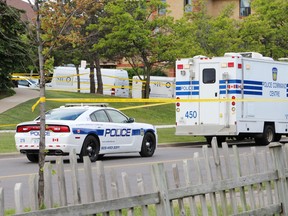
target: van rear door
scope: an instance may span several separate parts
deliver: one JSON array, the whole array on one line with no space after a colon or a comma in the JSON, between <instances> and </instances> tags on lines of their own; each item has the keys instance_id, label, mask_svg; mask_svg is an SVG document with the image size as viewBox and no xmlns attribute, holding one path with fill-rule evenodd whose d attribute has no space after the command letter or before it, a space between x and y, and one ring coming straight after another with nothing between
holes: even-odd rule
<instances>
[{"instance_id":1,"label":"van rear door","mask_svg":"<svg viewBox=\"0 0 288 216\"><path fill-rule=\"evenodd\" d=\"M204 64L200 64L199 76L200 88L199 93L201 100L199 103L200 111L199 121L201 125L213 124L219 124L219 114L220 110L219 93L219 81L220 77L218 77L219 75L219 63L212 63L208 64L207 62Z\"/></svg>"}]
</instances>

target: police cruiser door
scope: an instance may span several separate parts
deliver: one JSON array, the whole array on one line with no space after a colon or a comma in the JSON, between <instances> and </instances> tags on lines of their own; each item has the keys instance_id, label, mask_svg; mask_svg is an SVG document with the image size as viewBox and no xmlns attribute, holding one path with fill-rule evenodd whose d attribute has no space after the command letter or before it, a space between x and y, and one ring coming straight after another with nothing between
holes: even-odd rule
<instances>
[{"instance_id":1,"label":"police cruiser door","mask_svg":"<svg viewBox=\"0 0 288 216\"><path fill-rule=\"evenodd\" d=\"M106 109L108 110L100 110L93 113L93 114L97 120L97 124L102 123L103 133L99 138L100 140L100 154L108 153L112 153L133 151L134 147L133 145L132 128L133 123L127 123L128 118L116 110L112 110Z\"/></svg>"},{"instance_id":2,"label":"police cruiser door","mask_svg":"<svg viewBox=\"0 0 288 216\"><path fill-rule=\"evenodd\" d=\"M219 79L217 71L218 71L218 63L211 63L209 66L206 62L205 65L200 65L200 92L199 90L200 99L204 99L209 101L200 101L199 108L200 106L200 124L206 125L209 124L218 124L219 122L219 114L220 104L218 100L216 99L219 99Z\"/></svg>"}]
</instances>

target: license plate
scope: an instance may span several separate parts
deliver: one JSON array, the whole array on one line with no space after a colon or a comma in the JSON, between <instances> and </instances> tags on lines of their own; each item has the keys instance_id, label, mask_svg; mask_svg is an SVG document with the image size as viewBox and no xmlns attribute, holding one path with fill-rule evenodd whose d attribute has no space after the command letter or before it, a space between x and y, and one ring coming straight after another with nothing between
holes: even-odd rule
<instances>
[{"instance_id":1,"label":"license plate","mask_svg":"<svg viewBox=\"0 0 288 216\"><path fill-rule=\"evenodd\" d=\"M33 138L32 140L32 144L39 144L40 140L40 138Z\"/></svg>"}]
</instances>

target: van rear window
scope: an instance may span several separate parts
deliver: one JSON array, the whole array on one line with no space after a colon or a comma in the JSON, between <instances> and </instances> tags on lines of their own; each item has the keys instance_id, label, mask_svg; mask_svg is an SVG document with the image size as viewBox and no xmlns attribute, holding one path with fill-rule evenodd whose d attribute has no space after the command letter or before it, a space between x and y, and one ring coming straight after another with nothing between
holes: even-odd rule
<instances>
[{"instance_id":1,"label":"van rear window","mask_svg":"<svg viewBox=\"0 0 288 216\"><path fill-rule=\"evenodd\" d=\"M207 69L203 69L203 82L204 84L215 83L216 79L216 70L213 68L205 68Z\"/></svg>"}]
</instances>

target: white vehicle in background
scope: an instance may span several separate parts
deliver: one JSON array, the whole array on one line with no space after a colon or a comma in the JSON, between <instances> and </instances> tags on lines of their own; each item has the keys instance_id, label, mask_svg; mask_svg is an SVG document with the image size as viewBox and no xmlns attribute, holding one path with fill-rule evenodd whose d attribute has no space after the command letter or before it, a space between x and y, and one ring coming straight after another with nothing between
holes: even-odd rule
<instances>
[{"instance_id":1,"label":"white vehicle in background","mask_svg":"<svg viewBox=\"0 0 288 216\"><path fill-rule=\"evenodd\" d=\"M103 84L103 95L111 95L121 97L129 97L129 82L128 73L126 70L116 69L101 69L102 80ZM47 89L62 90L68 91L77 92L78 88L77 87L77 76L75 67L55 67L52 78L51 82L47 85ZM90 68L79 68L80 86L80 92L85 93L90 93L90 77L89 79L90 72ZM95 79L95 87L97 90L97 83L96 70L94 71Z\"/></svg>"},{"instance_id":2,"label":"white vehicle in background","mask_svg":"<svg viewBox=\"0 0 288 216\"><path fill-rule=\"evenodd\" d=\"M74 105L65 106L51 110L46 113L46 130L45 137L46 155L68 155L74 149L82 161L84 156L89 156L91 162L95 162L97 159L101 159L105 154L126 153L139 153L143 157L152 157L157 147L157 130L153 125L142 123L136 123L133 118L128 117L117 109L100 105ZM33 121L21 123L17 125L15 137L16 146L17 150L26 155L31 162L38 162L39 152L40 128L39 117Z\"/></svg>"},{"instance_id":3,"label":"white vehicle in background","mask_svg":"<svg viewBox=\"0 0 288 216\"><path fill-rule=\"evenodd\" d=\"M153 76L150 76L150 91L149 98L174 98L175 96L175 77L154 76ZM138 76L133 76L132 89L132 98L142 98L142 91L143 85L142 87L143 82L144 81L140 80ZM142 78L143 80L143 76L139 76Z\"/></svg>"},{"instance_id":4,"label":"white vehicle in background","mask_svg":"<svg viewBox=\"0 0 288 216\"><path fill-rule=\"evenodd\" d=\"M224 142L227 137L236 137L236 139L241 139L245 137L254 137L256 144L268 144L271 142L280 140L282 135L288 135L288 63L278 61L265 57L258 53L249 52L251 53L227 53L223 56L210 58L203 56L197 56L193 58L180 59L176 61L176 99L190 99L191 101L181 102L180 100L176 104L176 135L205 136L209 144L213 136L217 136L218 144Z\"/></svg>"},{"instance_id":5,"label":"white vehicle in background","mask_svg":"<svg viewBox=\"0 0 288 216\"><path fill-rule=\"evenodd\" d=\"M36 89L39 88L39 83L37 79L29 78L31 77L21 76L13 76L12 78L15 84L16 82L17 86L15 87L22 88L32 88Z\"/></svg>"}]
</instances>

